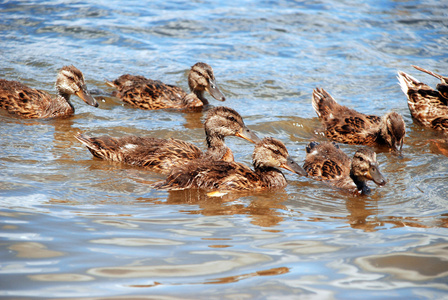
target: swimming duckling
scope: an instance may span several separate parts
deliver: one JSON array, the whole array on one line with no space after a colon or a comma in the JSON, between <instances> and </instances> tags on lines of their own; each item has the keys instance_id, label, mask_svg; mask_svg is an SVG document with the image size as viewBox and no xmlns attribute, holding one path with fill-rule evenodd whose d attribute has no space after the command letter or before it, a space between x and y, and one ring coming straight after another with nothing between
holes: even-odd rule
<instances>
[{"instance_id":1,"label":"swimming duckling","mask_svg":"<svg viewBox=\"0 0 448 300\"><path fill-rule=\"evenodd\" d=\"M395 112L388 113L382 117L371 115L366 115L338 104L324 89L316 88L313 92L312 105L318 116L325 128L326 136L331 139L342 143L362 145L379 146L386 146L396 151L401 152L405 135L405 124L402 116Z\"/></svg>"},{"instance_id":2,"label":"swimming duckling","mask_svg":"<svg viewBox=\"0 0 448 300\"><path fill-rule=\"evenodd\" d=\"M94 156L102 159L120 162L147 168L153 171L164 174L168 174L174 168L193 160L200 158L211 160L216 160L233 161L234 157L232 152L225 144L223 139L227 136L235 136L240 137L254 143L260 140L253 132L246 127L242 118L235 110L225 107L216 107L208 111L204 125L208 150L204 153L195 145L185 141L174 139L166 139L147 137L141 137L130 135L117 138L107 136L91 137L79 133L75 137L87 147Z\"/></svg>"},{"instance_id":3,"label":"swimming duckling","mask_svg":"<svg viewBox=\"0 0 448 300\"><path fill-rule=\"evenodd\" d=\"M243 191L282 188L288 185L284 175L278 168L283 168L303 176L307 176L307 173L290 157L284 144L278 140L270 137L266 137L256 144L253 154L253 162L254 170L240 163L202 159L192 161L173 170L166 180L155 184L154 187L158 189L176 190L194 188L209 190L230 191Z\"/></svg>"},{"instance_id":4,"label":"swimming duckling","mask_svg":"<svg viewBox=\"0 0 448 300\"><path fill-rule=\"evenodd\" d=\"M55 98L43 91L30 88L16 81L11 81L0 79L0 107L10 113L22 118L52 118L69 116L74 114L75 109L69 100L71 95L76 95L90 105L98 107L97 101L92 97L87 89L82 72L72 65L70 66L64 66L58 73L55 86L58 94Z\"/></svg>"},{"instance_id":5,"label":"swimming duckling","mask_svg":"<svg viewBox=\"0 0 448 300\"><path fill-rule=\"evenodd\" d=\"M419 70L425 72L438 78L443 82L438 84L435 90L402 71L399 71L397 77L402 90L408 99L408 105L412 118L418 123L426 127L441 131L448 132L448 78L426 70L416 66L414 67Z\"/></svg>"},{"instance_id":6,"label":"swimming duckling","mask_svg":"<svg viewBox=\"0 0 448 300\"><path fill-rule=\"evenodd\" d=\"M311 142L306 149L307 154L303 167L307 172L309 176L317 180L325 181L334 186L343 189L353 192L357 192L363 194L370 194L370 189L367 185L367 180L372 180L378 185L382 186L386 184L386 180L380 172L375 152L367 148L359 149L355 154L352 160L340 149L335 142L325 142L320 144L316 142Z\"/></svg>"},{"instance_id":7,"label":"swimming duckling","mask_svg":"<svg viewBox=\"0 0 448 300\"><path fill-rule=\"evenodd\" d=\"M211 96L220 101L225 101L225 98L217 86L212 68L206 63L199 62L191 67L188 76L188 82L191 93L188 94L179 87L165 84L160 81L148 79L142 76L137 76L126 74L113 81L106 81L108 85L117 89L115 95L123 101L139 108L151 110L167 108L174 108L178 109L189 108L200 108L208 104L208 100L204 97L204 91L207 91Z\"/></svg>"}]
</instances>

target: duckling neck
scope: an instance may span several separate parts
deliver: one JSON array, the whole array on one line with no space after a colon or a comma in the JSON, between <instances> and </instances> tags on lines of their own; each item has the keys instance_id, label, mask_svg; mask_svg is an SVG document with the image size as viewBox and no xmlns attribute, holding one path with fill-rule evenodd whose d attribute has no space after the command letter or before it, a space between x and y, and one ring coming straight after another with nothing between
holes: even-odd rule
<instances>
[{"instance_id":1,"label":"duckling neck","mask_svg":"<svg viewBox=\"0 0 448 300\"><path fill-rule=\"evenodd\" d=\"M203 103L205 105L209 104L208 100L204 97L204 91L202 90L193 90L192 93L194 93Z\"/></svg>"},{"instance_id":2,"label":"duckling neck","mask_svg":"<svg viewBox=\"0 0 448 300\"><path fill-rule=\"evenodd\" d=\"M207 145L208 151L207 149L206 155L211 157L215 159L221 160L226 154L230 149L228 149L224 142L224 136L221 135L216 133L210 133L210 131L206 130L206 139ZM233 159L233 154L232 157Z\"/></svg>"},{"instance_id":3,"label":"duckling neck","mask_svg":"<svg viewBox=\"0 0 448 300\"><path fill-rule=\"evenodd\" d=\"M375 139L376 143L382 145L382 144L387 145L391 144L389 143L386 138L386 137L388 133L387 132L386 124L382 124L384 123L380 124L380 127ZM391 146L393 145L389 145Z\"/></svg>"},{"instance_id":4,"label":"duckling neck","mask_svg":"<svg viewBox=\"0 0 448 300\"><path fill-rule=\"evenodd\" d=\"M59 90L58 92L58 96L62 98L69 103L70 103L71 106L70 99L70 94L66 93L63 92Z\"/></svg>"},{"instance_id":5,"label":"duckling neck","mask_svg":"<svg viewBox=\"0 0 448 300\"><path fill-rule=\"evenodd\" d=\"M43 117L47 118L56 117L73 114L75 110L73 104L69 101L70 97L70 95L69 94L58 91L58 95L54 98L52 100L46 108L45 116Z\"/></svg>"},{"instance_id":6,"label":"duckling neck","mask_svg":"<svg viewBox=\"0 0 448 300\"><path fill-rule=\"evenodd\" d=\"M287 182L285 177L283 173L279 170L273 167L265 167L254 165L255 172L259 177L260 179L267 188L281 188L286 186Z\"/></svg>"},{"instance_id":7,"label":"duckling neck","mask_svg":"<svg viewBox=\"0 0 448 300\"><path fill-rule=\"evenodd\" d=\"M370 189L367 185L365 180L360 179L358 176L354 175L353 171L351 171L350 174L351 179L352 179L356 186L359 192L360 192L367 195L370 194Z\"/></svg>"}]
</instances>

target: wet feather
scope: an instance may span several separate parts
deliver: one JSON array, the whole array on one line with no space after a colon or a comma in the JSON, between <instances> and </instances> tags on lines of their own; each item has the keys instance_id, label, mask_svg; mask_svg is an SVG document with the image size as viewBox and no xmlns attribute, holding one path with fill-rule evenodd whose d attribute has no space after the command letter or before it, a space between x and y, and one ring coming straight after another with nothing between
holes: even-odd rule
<instances>
[{"instance_id":1,"label":"wet feather","mask_svg":"<svg viewBox=\"0 0 448 300\"><path fill-rule=\"evenodd\" d=\"M290 158L287 150L283 143L273 138L265 138L256 144L253 155L253 162L254 170L240 163L235 162L215 161L203 159L194 160L173 170L166 180L158 183L153 186L158 189L175 190L197 188L197 189L227 191L243 191L282 188L288 185L284 175L278 168L284 168L301 175L306 176L306 172L296 163Z\"/></svg>"},{"instance_id":2,"label":"wet feather","mask_svg":"<svg viewBox=\"0 0 448 300\"><path fill-rule=\"evenodd\" d=\"M31 88L19 82L0 79L0 108L13 115L23 118L51 118L64 117L73 115L75 110L70 100L70 95L77 95L88 104L97 107L98 103L90 94L87 89L82 72L73 66L64 66L58 73L56 84L57 96L52 96L46 92Z\"/></svg>"},{"instance_id":3,"label":"wet feather","mask_svg":"<svg viewBox=\"0 0 448 300\"><path fill-rule=\"evenodd\" d=\"M371 115L365 115L340 104L323 89L317 88L313 90L312 105L324 127L326 136L332 140L348 144L379 146L385 146L397 151L401 151L405 135L405 124L402 116L395 112L391 112L382 117Z\"/></svg>"},{"instance_id":4,"label":"wet feather","mask_svg":"<svg viewBox=\"0 0 448 300\"><path fill-rule=\"evenodd\" d=\"M352 160L341 150L335 142L322 142L324 143L311 142L306 149L307 155L303 167L310 176L317 180L324 181L336 187L353 192L366 194L370 193L370 189L367 185L367 180L372 180L379 185L384 185L386 181L380 172L375 152L367 148L358 149Z\"/></svg>"},{"instance_id":5,"label":"wet feather","mask_svg":"<svg viewBox=\"0 0 448 300\"><path fill-rule=\"evenodd\" d=\"M95 157L107 160L126 163L132 165L146 168L150 170L164 174L168 174L173 168L186 163L192 160L202 158L210 160L218 160L233 161L233 153L225 144L223 139L227 136L237 136L255 143L260 139L255 134L246 127L242 118L235 110L225 107L216 107L208 111L204 126L206 135L207 151L203 152L196 146L188 142L176 139L165 139L149 137L141 137L130 135L118 138L109 136L91 137L85 134L78 133L75 137L86 146Z\"/></svg>"},{"instance_id":6,"label":"wet feather","mask_svg":"<svg viewBox=\"0 0 448 300\"><path fill-rule=\"evenodd\" d=\"M188 76L188 82L191 92L187 93L182 88L164 83L157 80L148 79L142 76L136 76L128 74L124 75L113 81L106 81L108 85L117 89L113 94L123 101L141 109L145 109L152 110L168 108L181 109L199 109L208 104L208 100L204 96L205 91L209 92L211 96L220 101L224 101L226 99L217 86L212 68L206 63L199 62L191 67Z\"/></svg>"},{"instance_id":7,"label":"wet feather","mask_svg":"<svg viewBox=\"0 0 448 300\"><path fill-rule=\"evenodd\" d=\"M437 85L437 89L435 90L406 73L399 70L397 77L401 88L408 100L408 106L413 119L422 126L445 132L448 132L448 78L423 69L419 67L413 66L422 71L441 79L442 83Z\"/></svg>"}]
</instances>

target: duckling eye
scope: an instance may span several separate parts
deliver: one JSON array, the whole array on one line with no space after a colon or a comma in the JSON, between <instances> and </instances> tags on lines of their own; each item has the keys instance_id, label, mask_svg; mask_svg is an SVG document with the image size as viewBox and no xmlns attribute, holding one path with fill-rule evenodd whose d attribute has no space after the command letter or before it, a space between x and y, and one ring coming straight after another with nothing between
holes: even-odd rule
<instances>
[{"instance_id":1,"label":"duckling eye","mask_svg":"<svg viewBox=\"0 0 448 300\"><path fill-rule=\"evenodd\" d=\"M363 157L358 157L358 158L361 162L365 160L364 159Z\"/></svg>"},{"instance_id":2,"label":"duckling eye","mask_svg":"<svg viewBox=\"0 0 448 300\"><path fill-rule=\"evenodd\" d=\"M275 149L273 150L274 154L279 155L281 154L279 150Z\"/></svg>"}]
</instances>

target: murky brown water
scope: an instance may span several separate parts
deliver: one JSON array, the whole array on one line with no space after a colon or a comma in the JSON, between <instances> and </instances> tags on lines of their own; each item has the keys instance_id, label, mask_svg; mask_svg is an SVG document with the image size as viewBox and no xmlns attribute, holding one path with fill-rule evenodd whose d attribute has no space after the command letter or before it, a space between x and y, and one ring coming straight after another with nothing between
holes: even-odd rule
<instances>
[{"instance_id":1,"label":"murky brown water","mask_svg":"<svg viewBox=\"0 0 448 300\"><path fill-rule=\"evenodd\" d=\"M447 158L448 148L443 136L413 124L403 95L395 79L396 70L403 70L435 87L437 80L410 68L414 64L448 75L446 4L435 1L413 2L388 1L346 2L243 2L237 8L227 3L152 3L110 1L97 3L79 2L35 3L12 1L0 4L4 22L0 24L1 78L19 80L34 87L52 91L57 70L63 65L73 63L84 72L88 86L99 91L100 107L96 109L73 97L77 115L63 120L19 120L0 113L0 296L4 298L78 298L237 299L297 298L342 299L441 298L447 295L448 219ZM231 193L217 198L195 190L170 192L152 190L149 185L164 177L138 168L96 159L72 136L78 132L117 136L131 134L184 139L204 148L203 113L184 113L172 111L143 111L126 106L108 95L110 90L101 79L112 79L124 73L141 74L186 88L186 71L197 61L205 61L213 66L218 84L228 99L224 104L239 111L248 126L262 136L273 136L283 141L295 159L302 163L306 145L312 140L326 140L310 103L312 88L323 87L342 103L361 111L381 115L393 109L405 117L407 134L402 157L379 151L377 160L389 184L381 188L370 184L373 194L366 197L354 197L315 181L285 173L290 184L283 190L258 193ZM237 161L250 164L253 146L241 139L229 138L225 142L233 150ZM342 149L351 155L358 147L342 145Z\"/></svg>"}]
</instances>

